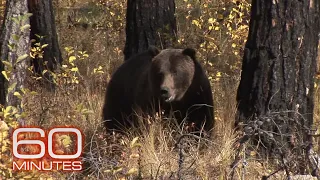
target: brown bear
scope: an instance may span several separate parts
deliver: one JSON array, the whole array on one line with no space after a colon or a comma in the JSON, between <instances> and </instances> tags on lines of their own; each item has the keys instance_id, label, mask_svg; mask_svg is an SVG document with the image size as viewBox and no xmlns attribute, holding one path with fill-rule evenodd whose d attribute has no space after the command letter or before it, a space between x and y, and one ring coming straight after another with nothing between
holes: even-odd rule
<instances>
[{"instance_id":1,"label":"brown bear","mask_svg":"<svg viewBox=\"0 0 320 180\"><path fill-rule=\"evenodd\" d=\"M135 116L138 109L145 114L151 115L156 111L160 110L166 113L173 112L174 117L179 124L186 122L193 125L195 131L203 128L207 133L212 129L214 125L213 102L212 93L209 81L203 69L200 64L196 59L196 51L190 48L182 49L167 49L160 51L154 47L150 47L148 51L136 55L129 59L116 70L108 84L103 111L103 119L108 132L112 130L117 131L127 129L138 122Z\"/></svg>"}]
</instances>

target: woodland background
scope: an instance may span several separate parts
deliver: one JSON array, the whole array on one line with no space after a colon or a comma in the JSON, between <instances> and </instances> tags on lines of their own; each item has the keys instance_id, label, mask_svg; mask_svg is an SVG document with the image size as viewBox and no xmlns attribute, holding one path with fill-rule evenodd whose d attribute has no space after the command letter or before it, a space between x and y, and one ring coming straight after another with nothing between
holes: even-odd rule
<instances>
[{"instance_id":1,"label":"woodland background","mask_svg":"<svg viewBox=\"0 0 320 180\"><path fill-rule=\"evenodd\" d=\"M67 124L72 124L82 128L86 138L85 154L84 158L86 169L83 173L66 173L55 172L48 174L36 172L11 172L10 157L6 155L9 145L5 143L8 136L5 132L8 126L15 127L14 121L0 124L0 139L3 143L0 165L0 177L15 178L30 178L59 179L63 178L72 179L84 178L89 179L171 179L227 179L231 177L232 171L234 179L258 179L276 172L270 179L285 179L285 172L281 170L277 173L278 167L265 161L260 161L255 151L248 151L246 146L239 150L235 144L236 140L239 135L233 128L237 106L236 101L236 94L240 78L243 50L248 34L250 15L250 1L244 0L176 0L177 36L180 47L191 47L197 49L197 57L209 75L214 96L216 128L214 138L205 151L201 151L201 142L188 141L184 144L190 148L183 153L176 147L177 139L169 132L178 130L173 129L169 130L157 117L149 132L141 135L132 134L131 136L112 143L107 143L101 119L103 102L107 83L111 75L124 60L123 51L125 43L125 28L126 0L53 0L57 33L63 60L62 67L63 71L56 72L57 80L57 89L53 94L39 86L37 77L28 80L29 93L24 94L24 101L25 115L29 124L40 125L44 127ZM316 134L320 134L319 122L320 116L320 73L315 80L315 92L314 127L318 130ZM233 169L229 168L236 156L240 157L239 164ZM5 3L1 0L0 9L0 19L3 19ZM315 138L315 152L320 153L319 139ZM3 114L10 110L2 108ZM66 141L65 147L70 143ZM318 68L320 63L318 56Z\"/></svg>"}]
</instances>

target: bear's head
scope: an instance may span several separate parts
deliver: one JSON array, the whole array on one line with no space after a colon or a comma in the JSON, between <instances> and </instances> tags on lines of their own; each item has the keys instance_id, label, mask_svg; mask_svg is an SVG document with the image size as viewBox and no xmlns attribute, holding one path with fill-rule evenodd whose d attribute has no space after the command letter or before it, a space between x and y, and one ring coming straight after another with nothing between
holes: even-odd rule
<instances>
[{"instance_id":1,"label":"bear's head","mask_svg":"<svg viewBox=\"0 0 320 180\"><path fill-rule=\"evenodd\" d=\"M180 101L184 96L191 84L195 73L195 50L189 48L185 49L166 49L161 51L153 58L149 74L149 78L151 85L152 90L155 96L160 97L160 99L167 103L171 102Z\"/></svg>"}]
</instances>

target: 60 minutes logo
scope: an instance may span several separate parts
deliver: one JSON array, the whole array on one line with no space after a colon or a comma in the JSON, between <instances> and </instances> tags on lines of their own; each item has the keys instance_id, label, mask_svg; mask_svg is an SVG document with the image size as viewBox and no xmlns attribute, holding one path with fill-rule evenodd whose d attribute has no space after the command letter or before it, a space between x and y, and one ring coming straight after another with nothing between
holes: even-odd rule
<instances>
[{"instance_id":1,"label":"60 minutes logo","mask_svg":"<svg viewBox=\"0 0 320 180\"><path fill-rule=\"evenodd\" d=\"M82 154L83 144L84 139L82 133L78 128L70 127L56 127L49 130L45 130L41 128L35 127L21 127L14 130L12 134L12 141L13 163L13 170L28 171L36 170L45 171L59 170L66 171L78 171L82 170L82 162L80 159ZM59 138L64 136L70 138L67 142L75 141L72 144L76 147L69 147L69 149L73 149L75 150L63 151L60 149L63 148L63 139ZM72 134L76 136L76 138L71 138Z\"/></svg>"}]
</instances>

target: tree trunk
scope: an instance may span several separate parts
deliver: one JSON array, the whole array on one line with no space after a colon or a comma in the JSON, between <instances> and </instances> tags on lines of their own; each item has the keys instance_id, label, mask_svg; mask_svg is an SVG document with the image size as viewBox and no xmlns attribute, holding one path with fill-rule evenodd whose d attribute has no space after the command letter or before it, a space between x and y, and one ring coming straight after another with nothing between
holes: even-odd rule
<instances>
[{"instance_id":1,"label":"tree trunk","mask_svg":"<svg viewBox=\"0 0 320 180\"><path fill-rule=\"evenodd\" d=\"M28 4L29 12L33 14L30 18L31 31L30 38L36 40L32 45L32 47L38 46L35 44L39 42L42 44L40 45L48 44L48 46L44 48L44 52L42 56L35 56L34 61L33 59L34 72L42 76L42 72L45 70L53 71L56 67L56 65L61 63L62 59L57 36L55 24L52 4L52 0L28 0ZM50 83L50 87L52 88L54 87L52 83L52 78L49 73L45 73L43 77L44 77L46 82ZM44 38L39 38L40 35Z\"/></svg>"},{"instance_id":2,"label":"tree trunk","mask_svg":"<svg viewBox=\"0 0 320 180\"><path fill-rule=\"evenodd\" d=\"M305 159L306 149L311 146L310 132L313 121L314 98L314 78L316 70L316 66L317 50L319 38L319 0L307 0L303 1L295 0L281 0L277 1L265 0L252 0L251 18L248 39L245 48L245 52L243 60L241 79L237 96L237 100L239 104L236 122L236 126L239 127L241 123L245 126L244 131L247 135L251 135L256 140L256 144L259 144L263 154L274 155L288 158L288 154L299 156Z\"/></svg>"},{"instance_id":3,"label":"tree trunk","mask_svg":"<svg viewBox=\"0 0 320 180\"><path fill-rule=\"evenodd\" d=\"M24 88L24 83L26 76L26 71L28 59L29 50L30 46L29 42L29 32L30 34L29 25L29 17L27 4L27 0L8 0L6 6L5 17L1 33L0 40L1 44L0 49L0 58L8 62L5 69L8 75L9 80L7 84L3 75L1 74L0 82L1 90L0 94L1 98L1 104L9 106L17 107L20 112L22 111L21 103L21 99L14 94L14 92L18 92L21 94L20 90ZM1 72L5 68L1 62ZM21 121L19 122L22 124L25 122ZM6 87L10 87L8 91Z\"/></svg>"},{"instance_id":4,"label":"tree trunk","mask_svg":"<svg viewBox=\"0 0 320 180\"><path fill-rule=\"evenodd\" d=\"M162 49L170 47L176 39L176 33L177 31L175 13L175 4L174 0L128 0L127 4L126 25L126 42L124 50L125 60L138 53L145 51L151 45L157 46L162 48Z\"/></svg>"}]
</instances>

